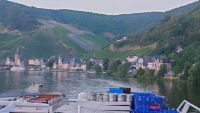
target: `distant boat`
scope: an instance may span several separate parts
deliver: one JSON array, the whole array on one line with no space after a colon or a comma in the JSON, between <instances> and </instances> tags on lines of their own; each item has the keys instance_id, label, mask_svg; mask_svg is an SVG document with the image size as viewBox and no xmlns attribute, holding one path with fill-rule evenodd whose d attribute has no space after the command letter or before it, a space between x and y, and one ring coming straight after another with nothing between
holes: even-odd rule
<instances>
[{"instance_id":1,"label":"distant boat","mask_svg":"<svg viewBox=\"0 0 200 113\"><path fill-rule=\"evenodd\" d=\"M9 70L14 71L24 71L26 69L22 66L14 66Z\"/></svg>"}]
</instances>

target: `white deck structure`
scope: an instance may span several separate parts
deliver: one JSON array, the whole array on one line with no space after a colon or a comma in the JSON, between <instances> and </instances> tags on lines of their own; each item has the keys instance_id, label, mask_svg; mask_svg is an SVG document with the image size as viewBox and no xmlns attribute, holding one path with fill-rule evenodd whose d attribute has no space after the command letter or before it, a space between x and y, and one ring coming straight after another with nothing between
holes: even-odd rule
<instances>
[{"instance_id":1,"label":"white deck structure","mask_svg":"<svg viewBox=\"0 0 200 113\"><path fill-rule=\"evenodd\" d=\"M56 110L55 109L55 113L129 113L130 109L130 103L128 102L111 102L95 101L85 101L81 102L72 102L68 105L65 105L61 107Z\"/></svg>"},{"instance_id":2,"label":"white deck structure","mask_svg":"<svg viewBox=\"0 0 200 113\"><path fill-rule=\"evenodd\" d=\"M188 113L189 109L189 108L193 108L195 111L196 112L200 112L200 108L199 108L196 106L185 100L179 105L179 107L177 109L178 112L181 113Z\"/></svg>"},{"instance_id":3,"label":"white deck structure","mask_svg":"<svg viewBox=\"0 0 200 113\"><path fill-rule=\"evenodd\" d=\"M1 108L0 113L11 113L9 112L16 113L49 113L51 110L51 106L50 108L48 104L36 103L19 102L11 101L0 101L0 106L2 107L6 107L2 109Z\"/></svg>"}]
</instances>

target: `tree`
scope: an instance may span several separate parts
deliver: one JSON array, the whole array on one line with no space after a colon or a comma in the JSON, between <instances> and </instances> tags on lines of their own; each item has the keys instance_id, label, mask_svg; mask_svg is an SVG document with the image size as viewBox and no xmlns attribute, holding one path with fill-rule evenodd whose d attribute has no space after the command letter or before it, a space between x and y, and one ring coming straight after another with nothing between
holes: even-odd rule
<instances>
[{"instance_id":1,"label":"tree","mask_svg":"<svg viewBox=\"0 0 200 113\"><path fill-rule=\"evenodd\" d=\"M189 76L189 69L190 69L192 64L190 62L186 62L184 66L183 73L184 74L181 74L179 78L185 80L187 80Z\"/></svg>"},{"instance_id":2,"label":"tree","mask_svg":"<svg viewBox=\"0 0 200 113\"><path fill-rule=\"evenodd\" d=\"M145 69L139 68L137 71L136 75L141 77L142 76L145 74Z\"/></svg>"},{"instance_id":3,"label":"tree","mask_svg":"<svg viewBox=\"0 0 200 113\"><path fill-rule=\"evenodd\" d=\"M155 70L150 69L146 69L145 74L144 72L144 77L150 78L154 76L155 72Z\"/></svg>"},{"instance_id":4,"label":"tree","mask_svg":"<svg viewBox=\"0 0 200 113\"><path fill-rule=\"evenodd\" d=\"M189 76L190 74L189 79L191 81L193 81L199 83L200 83L200 62L198 62L194 64L193 65L189 70Z\"/></svg>"},{"instance_id":5,"label":"tree","mask_svg":"<svg viewBox=\"0 0 200 113\"><path fill-rule=\"evenodd\" d=\"M94 64L93 63L89 61L90 62L87 62L86 66L87 70L91 70L93 68Z\"/></svg>"},{"instance_id":6,"label":"tree","mask_svg":"<svg viewBox=\"0 0 200 113\"><path fill-rule=\"evenodd\" d=\"M52 68L55 61L55 58L53 57L51 58L47 61L47 62L46 66Z\"/></svg>"},{"instance_id":7,"label":"tree","mask_svg":"<svg viewBox=\"0 0 200 113\"><path fill-rule=\"evenodd\" d=\"M120 64L117 69L117 74L120 76L126 76L128 74L128 70L130 65L129 63L124 63L126 64Z\"/></svg>"},{"instance_id":8,"label":"tree","mask_svg":"<svg viewBox=\"0 0 200 113\"><path fill-rule=\"evenodd\" d=\"M102 72L102 67L98 64L97 63L94 67L94 69L96 72L98 74Z\"/></svg>"},{"instance_id":9,"label":"tree","mask_svg":"<svg viewBox=\"0 0 200 113\"><path fill-rule=\"evenodd\" d=\"M109 68L112 73L116 73L119 65L121 64L121 61L119 60L114 60L111 64Z\"/></svg>"},{"instance_id":10,"label":"tree","mask_svg":"<svg viewBox=\"0 0 200 113\"><path fill-rule=\"evenodd\" d=\"M103 70L106 71L108 70L109 66L109 60L108 59L104 59L103 62Z\"/></svg>"},{"instance_id":11,"label":"tree","mask_svg":"<svg viewBox=\"0 0 200 113\"><path fill-rule=\"evenodd\" d=\"M160 68L161 69L157 72L157 76L162 76L162 77L167 73L167 69L165 65L161 65Z\"/></svg>"}]
</instances>

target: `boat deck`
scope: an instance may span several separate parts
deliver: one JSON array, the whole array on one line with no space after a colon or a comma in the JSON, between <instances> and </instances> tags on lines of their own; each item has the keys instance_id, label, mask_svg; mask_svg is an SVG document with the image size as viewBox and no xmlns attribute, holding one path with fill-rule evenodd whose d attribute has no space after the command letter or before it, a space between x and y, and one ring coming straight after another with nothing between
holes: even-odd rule
<instances>
[{"instance_id":1,"label":"boat deck","mask_svg":"<svg viewBox=\"0 0 200 113\"><path fill-rule=\"evenodd\" d=\"M54 112L56 113L129 113L130 109L130 102L112 102L96 101L84 101L80 102L70 102L69 105L65 105L59 108Z\"/></svg>"}]
</instances>

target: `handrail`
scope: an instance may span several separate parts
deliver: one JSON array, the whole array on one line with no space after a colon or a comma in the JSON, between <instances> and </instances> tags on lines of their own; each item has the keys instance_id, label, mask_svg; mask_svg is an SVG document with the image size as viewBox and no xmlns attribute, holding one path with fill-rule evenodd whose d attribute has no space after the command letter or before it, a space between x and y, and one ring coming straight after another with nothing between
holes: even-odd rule
<instances>
[{"instance_id":1,"label":"handrail","mask_svg":"<svg viewBox=\"0 0 200 113\"><path fill-rule=\"evenodd\" d=\"M16 106L14 101L13 103L11 103L3 108L1 110L0 108L0 113L9 113L14 109L15 109ZM17 102L22 102L24 100L21 98L16 101Z\"/></svg>"},{"instance_id":2,"label":"handrail","mask_svg":"<svg viewBox=\"0 0 200 113\"><path fill-rule=\"evenodd\" d=\"M179 105L179 107L177 109L178 112L181 113L187 113L190 107L191 107L200 112L200 108L196 106L185 100Z\"/></svg>"},{"instance_id":3,"label":"handrail","mask_svg":"<svg viewBox=\"0 0 200 113\"><path fill-rule=\"evenodd\" d=\"M16 106L15 107L14 103L12 103L8 105L4 108L0 109L0 113L10 113Z\"/></svg>"}]
</instances>

